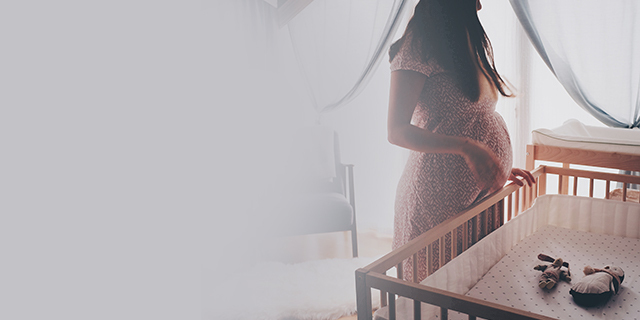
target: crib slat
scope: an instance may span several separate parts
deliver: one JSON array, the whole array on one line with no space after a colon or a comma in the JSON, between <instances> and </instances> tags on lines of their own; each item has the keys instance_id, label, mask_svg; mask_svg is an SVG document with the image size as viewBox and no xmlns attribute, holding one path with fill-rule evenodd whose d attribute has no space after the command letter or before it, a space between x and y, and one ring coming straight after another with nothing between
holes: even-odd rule
<instances>
[{"instance_id":1,"label":"crib slat","mask_svg":"<svg viewBox=\"0 0 640 320\"><path fill-rule=\"evenodd\" d=\"M432 274L434 272L433 267L434 262L433 259L433 243L432 243L427 246L427 259L426 257L427 265L427 276Z\"/></svg>"},{"instance_id":2,"label":"crib slat","mask_svg":"<svg viewBox=\"0 0 640 320\"><path fill-rule=\"evenodd\" d=\"M623 183L622 194L622 201L626 201L627 195L627 183Z\"/></svg>"},{"instance_id":3,"label":"crib slat","mask_svg":"<svg viewBox=\"0 0 640 320\"><path fill-rule=\"evenodd\" d=\"M589 195L589 197L593 198L594 184L594 179L592 178L590 178Z\"/></svg>"},{"instance_id":4,"label":"crib slat","mask_svg":"<svg viewBox=\"0 0 640 320\"><path fill-rule=\"evenodd\" d=\"M605 193L605 199L609 199L610 197L610 180L606 180Z\"/></svg>"},{"instance_id":5,"label":"crib slat","mask_svg":"<svg viewBox=\"0 0 640 320\"><path fill-rule=\"evenodd\" d=\"M467 221L468 222L464 222L463 227L462 242L462 252L466 251L468 248L469 240L468 236L469 232L469 222Z\"/></svg>"},{"instance_id":6,"label":"crib slat","mask_svg":"<svg viewBox=\"0 0 640 320\"><path fill-rule=\"evenodd\" d=\"M481 232L480 239L486 236L488 232L488 210L484 210L480 215L481 228Z\"/></svg>"},{"instance_id":7,"label":"crib slat","mask_svg":"<svg viewBox=\"0 0 640 320\"><path fill-rule=\"evenodd\" d=\"M380 299L381 307L383 307L387 306L387 293L384 291L380 290ZM386 271L382 273L385 275L387 274Z\"/></svg>"},{"instance_id":8,"label":"crib slat","mask_svg":"<svg viewBox=\"0 0 640 320\"><path fill-rule=\"evenodd\" d=\"M486 236L492 232L494 223L495 223L493 206L490 206L486 211L487 228L487 232L485 233L485 237Z\"/></svg>"},{"instance_id":9,"label":"crib slat","mask_svg":"<svg viewBox=\"0 0 640 320\"><path fill-rule=\"evenodd\" d=\"M447 320L448 318L448 309L441 307L440 309L441 313L440 318L443 320Z\"/></svg>"},{"instance_id":10,"label":"crib slat","mask_svg":"<svg viewBox=\"0 0 640 320\"><path fill-rule=\"evenodd\" d=\"M519 194L519 200L520 198L519 205L519 212L518 214L522 213L526 208L525 199L526 197L524 189L521 188L518 190Z\"/></svg>"},{"instance_id":11,"label":"crib slat","mask_svg":"<svg viewBox=\"0 0 640 320\"><path fill-rule=\"evenodd\" d=\"M458 240L459 226L458 228L454 228L451 233L451 259L454 259L457 255Z\"/></svg>"},{"instance_id":12,"label":"crib slat","mask_svg":"<svg viewBox=\"0 0 640 320\"><path fill-rule=\"evenodd\" d=\"M504 225L505 220L504 219L504 199L501 199L496 205L496 209L498 218L497 225L496 229Z\"/></svg>"},{"instance_id":13,"label":"crib slat","mask_svg":"<svg viewBox=\"0 0 640 320\"><path fill-rule=\"evenodd\" d=\"M560 176L559 179L559 187L561 187L561 188L558 193L561 194L568 194L569 178L568 176ZM562 166L564 168L570 169L570 164L568 163L563 163Z\"/></svg>"},{"instance_id":14,"label":"crib slat","mask_svg":"<svg viewBox=\"0 0 640 320\"><path fill-rule=\"evenodd\" d=\"M538 183L537 183L539 190L538 194L540 195L544 195L546 194L547 180L547 175L546 173L542 173L539 177L538 179Z\"/></svg>"},{"instance_id":15,"label":"crib slat","mask_svg":"<svg viewBox=\"0 0 640 320\"><path fill-rule=\"evenodd\" d=\"M512 209L513 203L512 198L512 194L509 194L507 204L507 221L510 221L512 218L512 213L513 215Z\"/></svg>"},{"instance_id":16,"label":"crib slat","mask_svg":"<svg viewBox=\"0 0 640 320\"><path fill-rule=\"evenodd\" d=\"M403 279L403 264L402 262L397 265L397 278L399 279Z\"/></svg>"},{"instance_id":17,"label":"crib slat","mask_svg":"<svg viewBox=\"0 0 640 320\"><path fill-rule=\"evenodd\" d=\"M565 187L563 185L565 180L563 175L558 175L558 188L557 193L559 194L563 194L562 192Z\"/></svg>"},{"instance_id":18,"label":"crib slat","mask_svg":"<svg viewBox=\"0 0 640 320\"><path fill-rule=\"evenodd\" d=\"M487 225L488 223L487 230L487 235L491 233L495 228L496 220L495 211L495 202L493 205L488 208L487 209Z\"/></svg>"},{"instance_id":19,"label":"crib slat","mask_svg":"<svg viewBox=\"0 0 640 320\"><path fill-rule=\"evenodd\" d=\"M496 225L495 230L504 224L504 199L503 199L498 202L497 202L495 206L496 216Z\"/></svg>"},{"instance_id":20,"label":"crib slat","mask_svg":"<svg viewBox=\"0 0 640 320\"><path fill-rule=\"evenodd\" d=\"M418 272L417 257L417 253L415 253L413 254L412 265L413 268L412 273L412 278L413 282L418 283ZM428 257L429 258L430 256L430 251Z\"/></svg>"},{"instance_id":21,"label":"crib slat","mask_svg":"<svg viewBox=\"0 0 640 320\"><path fill-rule=\"evenodd\" d=\"M488 211L488 215L489 219L488 224L488 234L489 234L495 230L496 226L496 212L495 208L496 204L493 205L487 209Z\"/></svg>"},{"instance_id":22,"label":"crib slat","mask_svg":"<svg viewBox=\"0 0 640 320\"><path fill-rule=\"evenodd\" d=\"M496 202L493 206L489 207L491 208L491 222L490 229L489 233L493 232L496 228L497 229L498 222L497 209L498 202Z\"/></svg>"},{"instance_id":23,"label":"crib slat","mask_svg":"<svg viewBox=\"0 0 640 320\"><path fill-rule=\"evenodd\" d=\"M577 195L578 178L579 177L575 176L573 178L573 194L574 196Z\"/></svg>"},{"instance_id":24,"label":"crib slat","mask_svg":"<svg viewBox=\"0 0 640 320\"><path fill-rule=\"evenodd\" d=\"M526 189L528 193L528 202L527 209L531 207L532 206L534 197L533 196L533 187L529 187L526 183L527 182L524 182L527 189Z\"/></svg>"},{"instance_id":25,"label":"crib slat","mask_svg":"<svg viewBox=\"0 0 640 320\"><path fill-rule=\"evenodd\" d=\"M444 236L440 238L439 243L439 255L438 268L442 267L445 263L445 236Z\"/></svg>"},{"instance_id":26,"label":"crib slat","mask_svg":"<svg viewBox=\"0 0 640 320\"><path fill-rule=\"evenodd\" d=\"M518 215L519 211L519 206L520 198L519 200L520 189L518 189L513 193L515 194L514 205L515 205L514 210L514 217Z\"/></svg>"},{"instance_id":27,"label":"crib slat","mask_svg":"<svg viewBox=\"0 0 640 320\"><path fill-rule=\"evenodd\" d=\"M491 207L490 207L485 210L484 213L484 225L482 226L484 229L483 231L482 229L483 235L482 236L483 238L487 236L491 230Z\"/></svg>"},{"instance_id":28,"label":"crib slat","mask_svg":"<svg viewBox=\"0 0 640 320\"><path fill-rule=\"evenodd\" d=\"M468 317L469 320L476 320L476 316L470 315Z\"/></svg>"},{"instance_id":29,"label":"crib slat","mask_svg":"<svg viewBox=\"0 0 640 320\"><path fill-rule=\"evenodd\" d=\"M380 301L381 307L383 307L387 306L387 293L383 291L380 291Z\"/></svg>"},{"instance_id":30,"label":"crib slat","mask_svg":"<svg viewBox=\"0 0 640 320\"><path fill-rule=\"evenodd\" d=\"M476 216L471 219L472 223L472 231L471 229L472 237L472 245L476 243L478 240L478 228L477 223L478 225L477 216Z\"/></svg>"},{"instance_id":31,"label":"crib slat","mask_svg":"<svg viewBox=\"0 0 640 320\"><path fill-rule=\"evenodd\" d=\"M421 320L421 314L420 301L416 300L414 300L414 320Z\"/></svg>"},{"instance_id":32,"label":"crib slat","mask_svg":"<svg viewBox=\"0 0 640 320\"><path fill-rule=\"evenodd\" d=\"M531 187L527 187L529 192L529 200L528 207L526 208L530 208L533 204L534 196L534 188L533 186ZM526 182L525 183L526 185Z\"/></svg>"},{"instance_id":33,"label":"crib slat","mask_svg":"<svg viewBox=\"0 0 640 320\"><path fill-rule=\"evenodd\" d=\"M389 306L389 320L396 320L396 311L395 294L390 293L388 294Z\"/></svg>"}]
</instances>

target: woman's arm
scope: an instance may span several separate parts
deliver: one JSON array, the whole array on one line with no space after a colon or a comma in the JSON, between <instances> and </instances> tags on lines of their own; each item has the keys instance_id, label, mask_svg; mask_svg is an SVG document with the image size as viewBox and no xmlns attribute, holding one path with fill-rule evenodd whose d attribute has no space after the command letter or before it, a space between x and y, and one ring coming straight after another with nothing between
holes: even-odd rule
<instances>
[{"instance_id":1,"label":"woman's arm","mask_svg":"<svg viewBox=\"0 0 640 320\"><path fill-rule=\"evenodd\" d=\"M426 76L418 72L405 70L398 70L391 73L391 82L388 121L388 140L393 144L416 151L428 153L453 153L462 155L462 146L470 141L466 138L443 135L434 133L415 126L411 124L411 119L419 98L421 92L426 80Z\"/></svg>"},{"instance_id":2,"label":"woman's arm","mask_svg":"<svg viewBox=\"0 0 640 320\"><path fill-rule=\"evenodd\" d=\"M388 140L393 144L419 152L430 153L449 153L463 156L481 187L493 191L503 186L503 182L507 180L515 180L518 185L523 184L515 176L523 176L529 185L533 183L531 175L520 171L512 172L509 177L505 176L500 168L498 159L489 148L469 138L451 136L434 133L411 124L411 119L427 77L419 72L404 70L398 70L391 73L391 82L388 121Z\"/></svg>"}]
</instances>

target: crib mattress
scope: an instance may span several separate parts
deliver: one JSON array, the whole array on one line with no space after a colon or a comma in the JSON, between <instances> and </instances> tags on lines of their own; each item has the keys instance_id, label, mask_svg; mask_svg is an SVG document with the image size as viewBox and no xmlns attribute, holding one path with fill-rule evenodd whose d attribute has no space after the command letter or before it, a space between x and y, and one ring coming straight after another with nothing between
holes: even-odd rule
<instances>
[{"instance_id":1,"label":"crib mattress","mask_svg":"<svg viewBox=\"0 0 640 320\"><path fill-rule=\"evenodd\" d=\"M640 319L639 273L640 223L640 204L600 199L562 195L545 195L536 199L532 207L486 237L424 280L422 284L433 287L561 319ZM556 258L562 258L569 262L574 283L583 277L582 269L587 265L600 268L612 264L622 267L625 272L625 278L619 294L602 307L584 308L576 305L569 293L570 283L560 282L553 289L546 291L537 287L538 278L541 273L532 268L542 262L536 259L540 252ZM413 319L413 301L402 297L397 300L397 320ZM422 303L422 319L438 319L439 308ZM388 319L388 309L382 308L375 313L375 320ZM450 310L449 319L467 319L466 315L460 315Z\"/></svg>"},{"instance_id":2,"label":"crib mattress","mask_svg":"<svg viewBox=\"0 0 640 320\"><path fill-rule=\"evenodd\" d=\"M584 232L547 225L523 240L508 254L495 265L467 294L472 297L560 319L640 319L640 300L638 278L640 270L638 255L640 247L640 239L636 239ZM536 259L538 253L544 253L554 258L562 258L570 264L573 284L585 276L581 270L587 265L602 268L607 265L617 265L625 271L625 279L618 294L613 296L606 304L598 307L584 308L575 304L570 293L571 283L561 281L551 290L541 289L537 286L541 272L533 269L535 265L546 263ZM451 315L449 319L469 319L465 316L455 316Z\"/></svg>"},{"instance_id":3,"label":"crib mattress","mask_svg":"<svg viewBox=\"0 0 640 320\"><path fill-rule=\"evenodd\" d=\"M612 152L640 155L640 129L634 128L634 129L599 127L585 125L576 120L572 119L565 122L562 126L552 129L537 129L532 131L532 140L533 144L597 151Z\"/></svg>"}]
</instances>

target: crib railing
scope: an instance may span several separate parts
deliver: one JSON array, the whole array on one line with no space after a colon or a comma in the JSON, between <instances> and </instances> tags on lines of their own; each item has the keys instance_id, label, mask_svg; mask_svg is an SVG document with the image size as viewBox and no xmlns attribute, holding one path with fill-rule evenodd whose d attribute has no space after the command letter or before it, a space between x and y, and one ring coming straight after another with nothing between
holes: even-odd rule
<instances>
[{"instance_id":1,"label":"crib railing","mask_svg":"<svg viewBox=\"0 0 640 320\"><path fill-rule=\"evenodd\" d=\"M594 197L594 188L596 180L601 180L605 182L604 195L600 195L601 198L608 199L611 197L611 182L622 182L621 195L621 201L627 201L629 184L637 184L638 176L616 174L564 168L554 167L545 167L545 173L559 175L558 188L557 190L558 194L568 194L569 184L572 184L572 194L577 196L577 192L580 178L588 179L589 183L589 197Z\"/></svg>"},{"instance_id":2,"label":"crib railing","mask_svg":"<svg viewBox=\"0 0 640 320\"><path fill-rule=\"evenodd\" d=\"M421 302L439 306L441 311L441 319L448 319L448 310L454 310L468 315L469 319L483 318L490 319L552 319L548 317L427 286L418 283L416 275L412 274L409 278L414 281L404 281L403 261L412 258L413 273L417 271L418 251L427 248L427 271L429 275L458 255L457 234L462 228L462 252L502 225L530 207L538 196L546 194L549 174L558 176L558 193L567 188L561 184L565 177L573 177L573 195L577 194L579 178L588 179L590 186L589 196L594 197L594 184L598 179L606 182L606 193L600 198L609 198L609 188L612 182L620 182L624 183L622 200L626 200L626 184L631 183L640 184L640 177L625 175L545 166L541 166L531 172L536 179L536 184L532 187L525 186L521 187L511 182L501 189L488 196L483 200L365 267L356 271L356 284L358 320L372 320L372 289L380 290L381 306L389 306L389 320L396 320L395 302L397 297L406 297L414 301L414 319L421 319ZM431 252L437 244L439 251L438 265L432 269ZM452 242L449 260L445 260L445 238L448 234ZM387 276L385 272L396 267L397 278Z\"/></svg>"}]
</instances>

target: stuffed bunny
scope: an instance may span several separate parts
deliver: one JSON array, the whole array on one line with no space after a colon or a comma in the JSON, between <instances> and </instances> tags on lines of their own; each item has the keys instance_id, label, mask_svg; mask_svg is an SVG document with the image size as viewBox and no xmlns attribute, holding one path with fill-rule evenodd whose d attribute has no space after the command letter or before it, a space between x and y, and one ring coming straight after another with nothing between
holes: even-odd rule
<instances>
[{"instance_id":1,"label":"stuffed bunny","mask_svg":"<svg viewBox=\"0 0 640 320\"><path fill-rule=\"evenodd\" d=\"M620 285L624 279L624 272L620 267L612 266L607 266L603 269L599 269L586 266L584 270L585 277L580 280L572 286L570 293L573 297L574 301L579 305L588 307L602 304L609 300L614 294L618 293Z\"/></svg>"},{"instance_id":2,"label":"stuffed bunny","mask_svg":"<svg viewBox=\"0 0 640 320\"><path fill-rule=\"evenodd\" d=\"M537 259L544 261L553 263L546 265L538 265L533 268L543 272L539 279L539 284L538 284L540 288L552 289L558 281L563 280L570 282L571 280L571 276L569 268L569 264L561 259L554 259L544 254L539 254ZM564 267L568 268L566 271L560 268Z\"/></svg>"}]
</instances>

